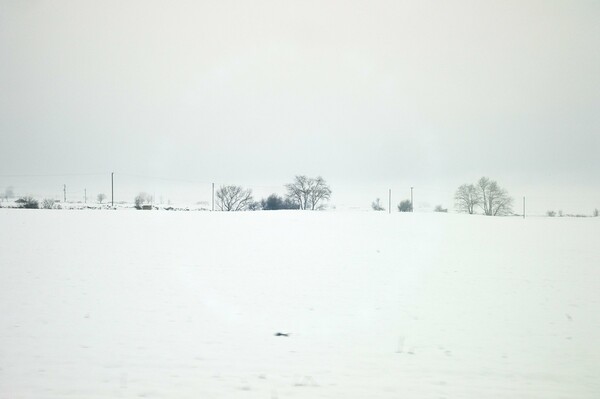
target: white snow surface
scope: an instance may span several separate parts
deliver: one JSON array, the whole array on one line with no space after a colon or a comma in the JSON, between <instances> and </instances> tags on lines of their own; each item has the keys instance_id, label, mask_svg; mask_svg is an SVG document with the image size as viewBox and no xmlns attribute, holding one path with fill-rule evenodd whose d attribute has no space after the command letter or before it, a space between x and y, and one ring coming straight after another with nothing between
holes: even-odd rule
<instances>
[{"instance_id":1,"label":"white snow surface","mask_svg":"<svg viewBox=\"0 0 600 399\"><path fill-rule=\"evenodd\" d=\"M0 210L0 398L467 398L600 398L600 218L500 218L445 214L281 211L228 213L214 212Z\"/></svg>"}]
</instances>

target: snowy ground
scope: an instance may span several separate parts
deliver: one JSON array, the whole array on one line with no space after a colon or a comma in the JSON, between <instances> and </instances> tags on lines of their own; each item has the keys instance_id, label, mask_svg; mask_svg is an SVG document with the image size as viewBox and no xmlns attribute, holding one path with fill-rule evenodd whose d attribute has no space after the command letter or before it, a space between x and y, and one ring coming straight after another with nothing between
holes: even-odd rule
<instances>
[{"instance_id":1,"label":"snowy ground","mask_svg":"<svg viewBox=\"0 0 600 399\"><path fill-rule=\"evenodd\" d=\"M497 218L444 214L391 214L371 212L248 212L242 213L103 211L0 210L0 398L436 398L600 398L600 218ZM276 332L290 333L290 337L275 337Z\"/></svg>"}]
</instances>

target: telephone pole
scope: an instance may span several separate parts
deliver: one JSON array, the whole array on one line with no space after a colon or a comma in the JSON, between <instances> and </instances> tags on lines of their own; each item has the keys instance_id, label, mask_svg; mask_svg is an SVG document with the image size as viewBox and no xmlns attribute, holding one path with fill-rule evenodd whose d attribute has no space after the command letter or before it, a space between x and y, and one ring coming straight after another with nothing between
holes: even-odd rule
<instances>
[{"instance_id":1,"label":"telephone pole","mask_svg":"<svg viewBox=\"0 0 600 399\"><path fill-rule=\"evenodd\" d=\"M214 211L214 183L212 183L212 205L211 210Z\"/></svg>"},{"instance_id":2,"label":"telephone pole","mask_svg":"<svg viewBox=\"0 0 600 399\"><path fill-rule=\"evenodd\" d=\"M111 205L114 209L114 172L111 172Z\"/></svg>"},{"instance_id":3,"label":"telephone pole","mask_svg":"<svg viewBox=\"0 0 600 399\"><path fill-rule=\"evenodd\" d=\"M84 203L87 204L87 190L88 189L84 188Z\"/></svg>"},{"instance_id":4,"label":"telephone pole","mask_svg":"<svg viewBox=\"0 0 600 399\"><path fill-rule=\"evenodd\" d=\"M525 207L525 196L523 196L523 219L525 219L526 208Z\"/></svg>"},{"instance_id":5,"label":"telephone pole","mask_svg":"<svg viewBox=\"0 0 600 399\"><path fill-rule=\"evenodd\" d=\"M387 213L391 214L391 189L389 189L389 197L388 206L389 212Z\"/></svg>"},{"instance_id":6,"label":"telephone pole","mask_svg":"<svg viewBox=\"0 0 600 399\"><path fill-rule=\"evenodd\" d=\"M66 202L66 184L64 184L63 187L63 192L64 198L63 202L67 203Z\"/></svg>"},{"instance_id":7,"label":"telephone pole","mask_svg":"<svg viewBox=\"0 0 600 399\"><path fill-rule=\"evenodd\" d=\"M411 212L414 212L413 194L413 188L411 185Z\"/></svg>"}]
</instances>

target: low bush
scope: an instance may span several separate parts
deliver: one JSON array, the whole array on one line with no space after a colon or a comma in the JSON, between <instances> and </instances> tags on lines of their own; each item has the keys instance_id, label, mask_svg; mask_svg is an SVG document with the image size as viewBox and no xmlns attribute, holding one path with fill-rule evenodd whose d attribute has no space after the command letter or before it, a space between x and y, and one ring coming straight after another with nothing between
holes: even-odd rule
<instances>
[{"instance_id":1,"label":"low bush","mask_svg":"<svg viewBox=\"0 0 600 399\"><path fill-rule=\"evenodd\" d=\"M49 198L42 200L42 208L45 209L53 209L55 201L54 199L47 199Z\"/></svg>"},{"instance_id":2,"label":"low bush","mask_svg":"<svg viewBox=\"0 0 600 399\"><path fill-rule=\"evenodd\" d=\"M39 209L39 202L35 199L34 198L29 196L24 196L26 197L20 197L16 202L19 208L32 209Z\"/></svg>"},{"instance_id":3,"label":"low bush","mask_svg":"<svg viewBox=\"0 0 600 399\"><path fill-rule=\"evenodd\" d=\"M413 211L413 207L411 201L407 199L408 200L401 201L399 205L398 203L398 211L401 212L411 212Z\"/></svg>"}]
</instances>

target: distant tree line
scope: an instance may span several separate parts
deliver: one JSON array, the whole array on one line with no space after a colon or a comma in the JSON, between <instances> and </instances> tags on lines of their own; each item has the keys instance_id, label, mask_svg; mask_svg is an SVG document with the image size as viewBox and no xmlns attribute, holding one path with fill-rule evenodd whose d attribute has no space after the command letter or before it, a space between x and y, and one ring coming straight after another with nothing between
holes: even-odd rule
<instances>
[{"instance_id":1,"label":"distant tree line","mask_svg":"<svg viewBox=\"0 0 600 399\"><path fill-rule=\"evenodd\" d=\"M553 210L549 210L546 212L546 216L551 217L557 217L555 216L561 217L565 216L570 217L587 217L590 215L580 214L564 214L562 210L560 210L557 212ZM596 207L592 213L593 218L594 217L598 217L600 213L599 209L597 208Z\"/></svg>"},{"instance_id":2,"label":"distant tree line","mask_svg":"<svg viewBox=\"0 0 600 399\"><path fill-rule=\"evenodd\" d=\"M289 210L293 209L308 210L319 210L325 208L327 201L331 199L332 190L325 180L320 176L313 178L302 175L296 175L291 183L285 185L286 192L283 196L275 193L255 202L251 190L235 185L221 186L216 193L216 208L223 211L268 210ZM486 177L482 177L474 184L464 184L458 187L454 195L455 209L459 212L473 214L479 211L485 215L496 216L513 214L513 198L497 182ZM35 209L39 208L50 209L61 208L60 201L46 198L41 202L30 196L20 196L10 207L17 207L27 209ZM147 193L141 192L134 199L134 206L138 209L142 209L153 204L153 197ZM0 205L15 198L13 187L6 187L0 195ZM413 203L407 199L401 201L397 206L398 212L413 212ZM379 197L371 203L371 208L376 211L386 211ZM545 214L550 217L563 216L562 210L557 211L549 210ZM100 193L96 198L98 203L102 204L106 198L106 194ZM447 208L437 205L433 212L448 212ZM593 210L592 216L598 217L600 212L597 208ZM590 215L576 214L567 214L567 216L585 217Z\"/></svg>"},{"instance_id":3,"label":"distant tree line","mask_svg":"<svg viewBox=\"0 0 600 399\"><path fill-rule=\"evenodd\" d=\"M400 202L397 206L398 212L413 212L413 206L410 200L408 199ZM375 211L385 211L386 209L382 204L380 198L376 198L376 200L371 203L371 208ZM447 213L449 209L441 207L443 205L438 205L434 208L434 212L440 212Z\"/></svg>"}]
</instances>

